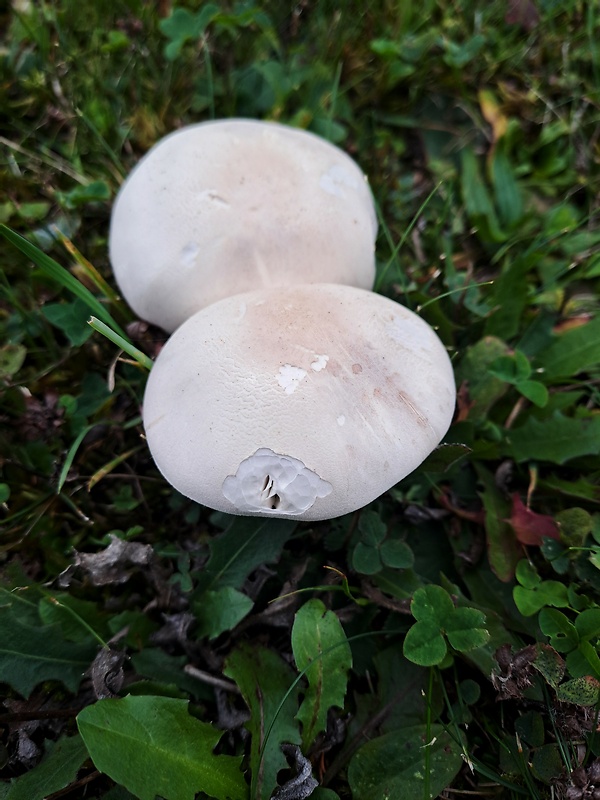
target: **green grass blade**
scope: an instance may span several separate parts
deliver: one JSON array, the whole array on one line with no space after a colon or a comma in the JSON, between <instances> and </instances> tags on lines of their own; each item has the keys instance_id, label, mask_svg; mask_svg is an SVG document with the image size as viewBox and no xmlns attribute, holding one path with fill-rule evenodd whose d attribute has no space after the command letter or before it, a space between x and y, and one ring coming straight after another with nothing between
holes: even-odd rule
<instances>
[{"instance_id":1,"label":"green grass blade","mask_svg":"<svg viewBox=\"0 0 600 800\"><path fill-rule=\"evenodd\" d=\"M67 289L89 306L91 312L116 331L127 341L126 334L114 320L110 314L95 296L68 271L36 246L20 235L3 224L0 224L0 234L32 261L49 277Z\"/></svg>"},{"instance_id":2,"label":"green grass blade","mask_svg":"<svg viewBox=\"0 0 600 800\"><path fill-rule=\"evenodd\" d=\"M133 358L134 360L147 370L151 370L153 365L153 361L139 349L132 345L130 341L122 336L105 323L93 316L87 322L93 329L102 334Z\"/></svg>"}]
</instances>

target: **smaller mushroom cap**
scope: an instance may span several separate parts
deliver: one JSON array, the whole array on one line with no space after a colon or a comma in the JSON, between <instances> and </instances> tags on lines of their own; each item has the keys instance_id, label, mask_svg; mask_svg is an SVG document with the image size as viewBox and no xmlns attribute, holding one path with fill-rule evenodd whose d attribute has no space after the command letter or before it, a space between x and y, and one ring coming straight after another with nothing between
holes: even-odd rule
<instances>
[{"instance_id":1,"label":"smaller mushroom cap","mask_svg":"<svg viewBox=\"0 0 600 800\"><path fill-rule=\"evenodd\" d=\"M312 133L275 123L235 119L190 125L160 140L137 165L119 191L112 212L108 251L118 285L136 314L170 332L198 310L227 296L260 288L326 281L372 289L374 277L374 244L377 228L373 199L362 171L346 153Z\"/></svg>"},{"instance_id":2,"label":"smaller mushroom cap","mask_svg":"<svg viewBox=\"0 0 600 800\"><path fill-rule=\"evenodd\" d=\"M225 299L195 314L174 333L160 353L148 379L142 416L149 446L160 472L183 494L209 507L229 513L313 520L333 518L368 504L416 468L440 441L450 424L456 400L453 372L445 348L431 327L413 312L380 295L347 286L316 284L252 292Z\"/></svg>"}]
</instances>

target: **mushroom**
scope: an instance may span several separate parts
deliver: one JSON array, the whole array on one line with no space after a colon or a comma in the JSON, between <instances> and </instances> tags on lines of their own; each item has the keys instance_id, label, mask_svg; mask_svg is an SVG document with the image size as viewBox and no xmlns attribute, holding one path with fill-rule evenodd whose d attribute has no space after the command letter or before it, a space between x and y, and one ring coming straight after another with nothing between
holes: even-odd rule
<instances>
[{"instance_id":1,"label":"mushroom","mask_svg":"<svg viewBox=\"0 0 600 800\"><path fill-rule=\"evenodd\" d=\"M147 153L121 187L113 208L109 239L109 253L117 283L136 314L170 332L198 310L232 294L268 287L315 282L341 283L371 289L374 281L374 246L377 224L372 195L362 171L345 152L312 133L275 123L234 119L202 123L186 127L162 139Z\"/></svg>"},{"instance_id":2,"label":"mushroom","mask_svg":"<svg viewBox=\"0 0 600 800\"><path fill-rule=\"evenodd\" d=\"M180 493L214 509L235 514L314 520L333 518L368 504L416 468L440 441L450 424L456 400L452 367L445 348L431 327L413 312L385 297L358 288L327 284L314 284L256 291L227 298L196 313L175 332L161 351L149 376L144 401L143 420L149 446L159 470Z\"/></svg>"}]
</instances>

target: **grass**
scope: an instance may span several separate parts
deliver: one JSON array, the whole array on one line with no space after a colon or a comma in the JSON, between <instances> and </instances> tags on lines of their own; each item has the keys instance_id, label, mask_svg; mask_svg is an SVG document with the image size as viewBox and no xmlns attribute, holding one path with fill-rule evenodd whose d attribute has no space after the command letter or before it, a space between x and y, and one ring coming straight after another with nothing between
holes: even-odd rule
<instances>
[{"instance_id":1,"label":"grass","mask_svg":"<svg viewBox=\"0 0 600 800\"><path fill-rule=\"evenodd\" d=\"M0 291L0 500L4 520L0 543L0 677L3 690L0 798L189 798L265 798L291 774L280 744L301 742L319 786L316 800L486 796L514 798L583 797L597 787L600 613L600 324L598 289L600 278L600 18L593 2L519 0L510 4L463 2L296 3L62 2L15 2L0 13L5 35L0 54L0 221L3 233ZM369 507L339 520L313 524L226 518L179 496L158 474L143 440L140 410L149 363L167 337L134 318L116 292L106 251L111 204L125 176L155 140L184 124L232 115L281 121L324 135L352 155L369 177L379 214L377 290L417 311L435 327L452 356L459 392L456 417L443 446L425 464ZM303 741L309 714L320 720L310 741ZM294 665L308 653L312 664L301 672Z\"/></svg>"}]
</instances>

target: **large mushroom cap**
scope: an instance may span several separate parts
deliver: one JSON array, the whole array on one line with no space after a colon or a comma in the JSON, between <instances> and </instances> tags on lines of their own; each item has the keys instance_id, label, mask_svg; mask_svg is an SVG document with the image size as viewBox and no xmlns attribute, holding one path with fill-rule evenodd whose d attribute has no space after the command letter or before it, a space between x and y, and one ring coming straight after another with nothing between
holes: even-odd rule
<instances>
[{"instance_id":1,"label":"large mushroom cap","mask_svg":"<svg viewBox=\"0 0 600 800\"><path fill-rule=\"evenodd\" d=\"M274 123L235 119L192 125L165 137L147 153L124 183L116 199L111 220L109 247L114 274L125 298L139 316L171 332L196 311L232 294L263 288L324 281L372 288L374 277L374 243L377 227L373 200L364 175L354 161L340 149L311 133Z\"/></svg>"},{"instance_id":2,"label":"large mushroom cap","mask_svg":"<svg viewBox=\"0 0 600 800\"><path fill-rule=\"evenodd\" d=\"M143 417L149 446L160 471L181 493L209 507L230 513L316 520L336 517L369 503L417 467L446 433L454 410L455 388L451 363L439 338L421 318L397 303L367 291L339 285L308 285L258 291L231 297L202 310L181 326L167 342L150 374L145 395Z\"/></svg>"}]
</instances>

